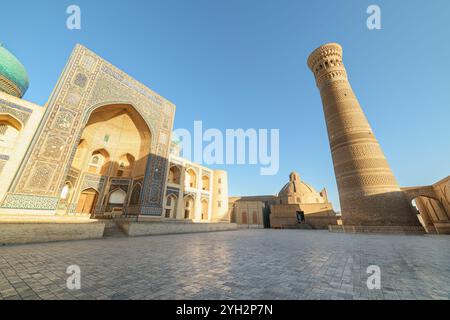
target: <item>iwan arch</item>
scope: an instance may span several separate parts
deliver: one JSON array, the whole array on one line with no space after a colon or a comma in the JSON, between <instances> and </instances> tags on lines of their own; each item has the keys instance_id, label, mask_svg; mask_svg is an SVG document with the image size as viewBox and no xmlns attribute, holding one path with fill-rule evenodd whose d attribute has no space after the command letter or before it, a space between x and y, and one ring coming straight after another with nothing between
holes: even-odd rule
<instances>
[{"instance_id":1,"label":"iwan arch","mask_svg":"<svg viewBox=\"0 0 450 320\"><path fill-rule=\"evenodd\" d=\"M92 111L88 121L81 135L70 169L69 175L65 182L58 206L58 211L101 215L105 213L135 213L140 202L144 179L151 148L151 132L144 120L132 105L116 104L99 107ZM83 179L76 178L83 175Z\"/></svg>"},{"instance_id":2,"label":"iwan arch","mask_svg":"<svg viewBox=\"0 0 450 320\"><path fill-rule=\"evenodd\" d=\"M0 85L0 130L4 131L1 136L0 179L0 217L7 223L13 233L19 233L27 229L12 230L12 222L32 222L41 223L58 222L62 234L63 226L70 229L69 222L79 229L68 232L79 233L81 223L89 226L86 237L98 237L102 235L104 225L89 218L131 217L135 220L184 220L211 223L207 228L232 228L231 224L224 226L219 223L227 221L227 181L225 172L211 170L189 162L169 152L176 149L171 140L175 110L175 105L122 72L81 45L77 44L54 90L45 106L38 106L21 99L28 85L28 80L23 65L1 46L2 81ZM175 167L179 173L178 181L172 180ZM20 90L12 89L22 81L26 84Z\"/></svg>"}]
</instances>

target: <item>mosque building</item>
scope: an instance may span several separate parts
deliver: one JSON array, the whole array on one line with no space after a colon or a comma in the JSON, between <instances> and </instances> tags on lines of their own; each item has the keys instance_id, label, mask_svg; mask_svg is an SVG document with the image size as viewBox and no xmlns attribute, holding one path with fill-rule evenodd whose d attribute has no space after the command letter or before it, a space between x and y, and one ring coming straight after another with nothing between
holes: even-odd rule
<instances>
[{"instance_id":1,"label":"mosque building","mask_svg":"<svg viewBox=\"0 0 450 320\"><path fill-rule=\"evenodd\" d=\"M240 227L251 228L269 227L277 229L328 229L330 225L337 225L339 218L332 205L329 201L326 188L318 192L310 185L301 179L297 172L292 172L289 177L289 180L283 187L277 195L267 196L256 196L230 197L230 217L231 221L237 223Z\"/></svg>"}]
</instances>

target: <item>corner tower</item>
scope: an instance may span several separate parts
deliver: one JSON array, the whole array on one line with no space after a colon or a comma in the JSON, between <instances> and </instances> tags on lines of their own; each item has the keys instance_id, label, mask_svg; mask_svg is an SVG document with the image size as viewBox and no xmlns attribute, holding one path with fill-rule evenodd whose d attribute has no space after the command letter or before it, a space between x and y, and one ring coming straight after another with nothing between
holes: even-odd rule
<instances>
[{"instance_id":1,"label":"corner tower","mask_svg":"<svg viewBox=\"0 0 450 320\"><path fill-rule=\"evenodd\" d=\"M322 99L324 111L340 199L344 225L363 226L389 226L414 227L419 226L419 222L400 188L377 140L347 78L347 73L343 63L343 51L341 45L334 43L329 43L318 48L311 54L308 60L308 65L314 74Z\"/></svg>"},{"instance_id":2,"label":"corner tower","mask_svg":"<svg viewBox=\"0 0 450 320\"><path fill-rule=\"evenodd\" d=\"M212 221L217 222L229 222L230 219L228 207L228 176L226 171L220 170L214 170L213 181L213 194L212 217Z\"/></svg>"}]
</instances>

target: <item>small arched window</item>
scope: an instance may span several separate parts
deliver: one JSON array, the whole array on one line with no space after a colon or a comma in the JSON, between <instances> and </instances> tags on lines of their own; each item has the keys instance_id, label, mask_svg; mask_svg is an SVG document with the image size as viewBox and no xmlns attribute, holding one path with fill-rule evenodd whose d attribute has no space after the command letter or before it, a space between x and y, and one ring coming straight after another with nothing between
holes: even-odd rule
<instances>
[{"instance_id":1,"label":"small arched window","mask_svg":"<svg viewBox=\"0 0 450 320\"><path fill-rule=\"evenodd\" d=\"M88 170L90 173L99 174L104 163L104 159L103 155L99 154L93 154L90 161Z\"/></svg>"},{"instance_id":2,"label":"small arched window","mask_svg":"<svg viewBox=\"0 0 450 320\"><path fill-rule=\"evenodd\" d=\"M97 155L92 158L91 164L98 165L100 162L100 157Z\"/></svg>"},{"instance_id":3,"label":"small arched window","mask_svg":"<svg viewBox=\"0 0 450 320\"><path fill-rule=\"evenodd\" d=\"M202 190L205 191L209 191L210 189L210 180L209 176L206 176L206 175L202 177Z\"/></svg>"},{"instance_id":4,"label":"small arched window","mask_svg":"<svg viewBox=\"0 0 450 320\"><path fill-rule=\"evenodd\" d=\"M125 154L120 157L118 165L117 176L120 177L130 177L132 172L135 160L133 156L129 154Z\"/></svg>"},{"instance_id":5,"label":"small arched window","mask_svg":"<svg viewBox=\"0 0 450 320\"><path fill-rule=\"evenodd\" d=\"M180 184L180 177L181 175L180 168L176 166L172 166L171 168L170 166L168 178L168 182L174 184Z\"/></svg>"},{"instance_id":6,"label":"small arched window","mask_svg":"<svg viewBox=\"0 0 450 320\"><path fill-rule=\"evenodd\" d=\"M88 167L88 171L89 173L98 174L103 174L106 172L107 168L107 163L109 160L109 156L108 152L104 149L102 149L93 152L89 161Z\"/></svg>"}]
</instances>

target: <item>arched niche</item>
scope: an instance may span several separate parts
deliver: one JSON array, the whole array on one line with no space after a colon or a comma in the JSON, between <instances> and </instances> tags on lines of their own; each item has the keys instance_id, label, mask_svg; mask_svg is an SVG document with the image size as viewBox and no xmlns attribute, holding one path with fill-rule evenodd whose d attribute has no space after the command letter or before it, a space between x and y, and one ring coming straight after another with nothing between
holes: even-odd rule
<instances>
[{"instance_id":1,"label":"arched niche","mask_svg":"<svg viewBox=\"0 0 450 320\"><path fill-rule=\"evenodd\" d=\"M108 204L115 205L124 205L126 199L127 193L123 190L119 188L111 192L109 197Z\"/></svg>"},{"instance_id":2,"label":"arched niche","mask_svg":"<svg viewBox=\"0 0 450 320\"><path fill-rule=\"evenodd\" d=\"M108 151L106 149L102 148L102 149L95 150L91 155L89 161L87 169L87 172L94 174L102 175L106 175L108 171L110 162L110 155Z\"/></svg>"},{"instance_id":3,"label":"arched niche","mask_svg":"<svg viewBox=\"0 0 450 320\"><path fill-rule=\"evenodd\" d=\"M205 191L210 191L210 177L207 175L203 175L202 178L202 190Z\"/></svg>"},{"instance_id":4,"label":"arched niche","mask_svg":"<svg viewBox=\"0 0 450 320\"><path fill-rule=\"evenodd\" d=\"M132 174L135 162L135 157L129 153L126 153L119 157L119 159L116 172L116 176L118 177L125 178L131 177L134 175Z\"/></svg>"},{"instance_id":5,"label":"arched niche","mask_svg":"<svg viewBox=\"0 0 450 320\"><path fill-rule=\"evenodd\" d=\"M168 179L168 183L170 183L179 185L181 180L181 171L179 167L177 166L171 166L169 170Z\"/></svg>"},{"instance_id":6,"label":"arched niche","mask_svg":"<svg viewBox=\"0 0 450 320\"><path fill-rule=\"evenodd\" d=\"M138 184L136 184L133 188L132 194L131 195L129 204L132 205L138 205L140 201L142 189L142 187L140 183Z\"/></svg>"},{"instance_id":7,"label":"arched niche","mask_svg":"<svg viewBox=\"0 0 450 320\"><path fill-rule=\"evenodd\" d=\"M197 186L197 175L196 171L192 168L190 168L186 170L185 181L185 187L188 188L195 189Z\"/></svg>"},{"instance_id":8,"label":"arched niche","mask_svg":"<svg viewBox=\"0 0 450 320\"><path fill-rule=\"evenodd\" d=\"M184 198L184 218L193 220L195 217L195 200L193 196L189 195Z\"/></svg>"},{"instance_id":9,"label":"arched niche","mask_svg":"<svg viewBox=\"0 0 450 320\"><path fill-rule=\"evenodd\" d=\"M3 154L10 155L15 146L16 141L19 136L22 129L22 123L17 119L10 115L6 114L0 114L0 153Z\"/></svg>"},{"instance_id":10,"label":"arched niche","mask_svg":"<svg viewBox=\"0 0 450 320\"><path fill-rule=\"evenodd\" d=\"M177 211L176 213L178 198L173 194L171 194L167 196L165 202L165 218L169 218L176 219Z\"/></svg>"}]
</instances>

